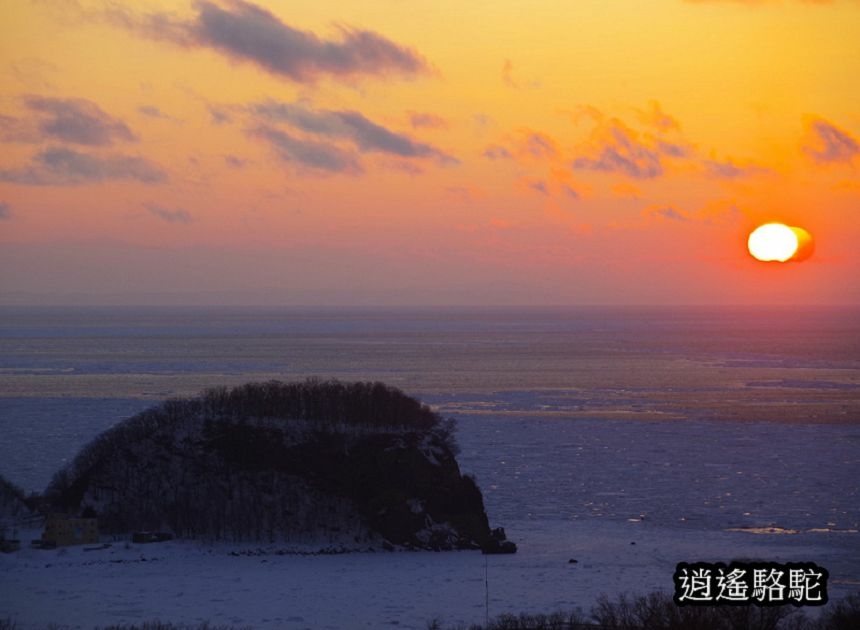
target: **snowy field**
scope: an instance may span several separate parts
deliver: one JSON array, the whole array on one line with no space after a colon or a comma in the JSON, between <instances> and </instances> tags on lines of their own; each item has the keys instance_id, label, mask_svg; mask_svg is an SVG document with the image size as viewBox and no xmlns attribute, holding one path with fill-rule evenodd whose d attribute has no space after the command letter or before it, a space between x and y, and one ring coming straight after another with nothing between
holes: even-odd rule
<instances>
[{"instance_id":1,"label":"snowy field","mask_svg":"<svg viewBox=\"0 0 860 630\"><path fill-rule=\"evenodd\" d=\"M488 583L490 614L589 609L599 594L642 593L657 590L671 591L671 576L677 562L684 560L727 560L735 558L762 558L782 562L810 558L839 575L839 567L847 566L848 534L836 545L824 535L764 536L735 532L668 532L644 523L608 523L591 521L573 523L528 521L509 523L508 533L521 544L517 555L486 557L477 552L406 552L327 555L271 555L232 556L229 551L256 549L248 546L205 547L186 542L126 546L121 542L106 550L86 551L81 547L47 551L27 550L0 558L0 612L16 621L20 628L42 628L53 622L76 628L159 619L185 623L209 622L259 628L425 628L427 620L438 618L447 624L483 622L485 615L485 588ZM860 590L860 577L855 572L852 580L830 585L831 599Z\"/></svg>"}]
</instances>

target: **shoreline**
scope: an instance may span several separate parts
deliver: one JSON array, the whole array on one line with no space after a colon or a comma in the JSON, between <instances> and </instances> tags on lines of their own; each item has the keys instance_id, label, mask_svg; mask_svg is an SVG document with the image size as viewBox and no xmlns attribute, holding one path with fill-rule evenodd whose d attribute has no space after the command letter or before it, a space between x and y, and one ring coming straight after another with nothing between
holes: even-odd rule
<instances>
[{"instance_id":1,"label":"shoreline","mask_svg":"<svg viewBox=\"0 0 860 630\"><path fill-rule=\"evenodd\" d=\"M184 624L209 623L266 628L376 628L386 625L422 630L436 617L445 625L483 623L487 579L491 617L504 613L546 613L557 610L588 612L599 596L642 595L655 591L672 592L672 574L678 561L727 561L740 558L759 558L774 562L813 561L831 571L830 602L858 591L860 571L846 559L848 549L857 547L853 534L752 535L739 532L676 531L646 523L615 523L593 518L589 521L518 521L504 524L511 539L518 541L519 553L509 556L485 556L477 551L258 555L234 554L254 545L179 541L141 545L114 544L110 549L89 552L71 547L47 551L26 549L0 557L0 609L23 630L59 623L85 628L116 623L137 623L157 619Z\"/></svg>"}]
</instances>

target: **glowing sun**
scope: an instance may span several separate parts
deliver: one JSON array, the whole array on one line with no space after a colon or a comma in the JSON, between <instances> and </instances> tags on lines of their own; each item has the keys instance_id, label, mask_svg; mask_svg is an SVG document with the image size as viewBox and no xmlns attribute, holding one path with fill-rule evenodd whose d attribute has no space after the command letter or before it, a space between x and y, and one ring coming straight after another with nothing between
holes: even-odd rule
<instances>
[{"instance_id":1,"label":"glowing sun","mask_svg":"<svg viewBox=\"0 0 860 630\"><path fill-rule=\"evenodd\" d=\"M748 248L750 253L755 259L765 262L776 262L799 261L804 260L811 255L813 248L812 236L805 230L797 227L792 227L779 223L768 223L758 227L748 237Z\"/></svg>"}]
</instances>

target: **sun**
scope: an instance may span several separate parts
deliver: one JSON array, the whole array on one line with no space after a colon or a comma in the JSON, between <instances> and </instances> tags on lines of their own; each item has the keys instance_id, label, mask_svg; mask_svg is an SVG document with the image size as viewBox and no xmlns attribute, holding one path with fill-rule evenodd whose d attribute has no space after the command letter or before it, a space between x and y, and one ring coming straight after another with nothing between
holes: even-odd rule
<instances>
[{"instance_id":1,"label":"sun","mask_svg":"<svg viewBox=\"0 0 860 630\"><path fill-rule=\"evenodd\" d=\"M790 259L798 249L798 241L796 235L788 226L778 223L770 223L757 227L750 235L748 241L748 248L751 255L758 260L766 262L776 261L784 262Z\"/></svg>"},{"instance_id":2,"label":"sun","mask_svg":"<svg viewBox=\"0 0 860 630\"><path fill-rule=\"evenodd\" d=\"M768 223L758 227L748 237L748 249L751 255L757 260L765 262L776 262L799 261L806 259L811 255L813 246L811 236L804 228L792 227L779 223Z\"/></svg>"}]
</instances>

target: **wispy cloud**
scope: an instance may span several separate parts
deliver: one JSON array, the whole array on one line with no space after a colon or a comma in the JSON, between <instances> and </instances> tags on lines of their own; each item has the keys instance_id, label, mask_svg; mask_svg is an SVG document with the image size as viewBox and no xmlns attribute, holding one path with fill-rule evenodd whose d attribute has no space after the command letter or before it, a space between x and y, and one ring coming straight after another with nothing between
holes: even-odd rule
<instances>
[{"instance_id":1,"label":"wispy cloud","mask_svg":"<svg viewBox=\"0 0 860 630\"><path fill-rule=\"evenodd\" d=\"M249 135L266 141L275 151L281 160L322 173L333 173L360 174L363 170L356 156L351 152L344 150L333 144L299 139L281 130L268 126L259 126L248 131Z\"/></svg>"},{"instance_id":2,"label":"wispy cloud","mask_svg":"<svg viewBox=\"0 0 860 630\"><path fill-rule=\"evenodd\" d=\"M676 158L683 158L690 157L694 154L692 148L688 145L681 143L666 142L661 140L657 142L657 150L663 155Z\"/></svg>"},{"instance_id":3,"label":"wispy cloud","mask_svg":"<svg viewBox=\"0 0 860 630\"><path fill-rule=\"evenodd\" d=\"M491 145L485 149L482 155L491 160L513 159L513 156L507 148L499 145Z\"/></svg>"},{"instance_id":4,"label":"wispy cloud","mask_svg":"<svg viewBox=\"0 0 860 630\"><path fill-rule=\"evenodd\" d=\"M505 59L503 63L501 75L503 83L509 88L518 90L525 89L534 89L540 87L540 82L536 80L532 80L524 83L514 78L513 73L513 62L509 59Z\"/></svg>"},{"instance_id":5,"label":"wispy cloud","mask_svg":"<svg viewBox=\"0 0 860 630\"><path fill-rule=\"evenodd\" d=\"M233 155L226 155L224 158L225 163L230 167L234 169L239 169L244 168L247 164L248 161Z\"/></svg>"},{"instance_id":6,"label":"wispy cloud","mask_svg":"<svg viewBox=\"0 0 860 630\"><path fill-rule=\"evenodd\" d=\"M592 137L593 147L589 154L574 158L572 168L623 174L638 179L648 179L660 176L664 171L659 148L653 144L648 144L634 131L617 119L611 119L597 127Z\"/></svg>"},{"instance_id":7,"label":"wispy cloud","mask_svg":"<svg viewBox=\"0 0 860 630\"><path fill-rule=\"evenodd\" d=\"M205 0L195 2L196 15L190 21L165 13L134 14L116 5L100 16L119 26L133 31L143 36L189 47L204 47L216 50L234 60L251 63L273 74L299 82L313 82L322 76L383 75L391 74L416 75L430 72L429 64L415 51L372 31L338 26L339 38L331 40L324 39L311 32L299 29L286 23L265 8L243 0L227 0L218 3Z\"/></svg>"},{"instance_id":8,"label":"wispy cloud","mask_svg":"<svg viewBox=\"0 0 860 630\"><path fill-rule=\"evenodd\" d=\"M11 116L0 114L0 141L7 142L37 143L41 141L41 135L32 121L27 120Z\"/></svg>"},{"instance_id":9,"label":"wispy cloud","mask_svg":"<svg viewBox=\"0 0 860 630\"><path fill-rule=\"evenodd\" d=\"M71 186L117 180L134 180L147 184L158 184L168 179L166 173L154 163L140 157L117 154L102 156L93 155L66 148L52 147L38 153L32 158L30 164L22 168L0 170L0 181L37 186Z\"/></svg>"},{"instance_id":10,"label":"wispy cloud","mask_svg":"<svg viewBox=\"0 0 860 630\"><path fill-rule=\"evenodd\" d=\"M158 119L174 121L179 120L164 112L158 107L151 105L142 105L138 107L138 112L148 117Z\"/></svg>"},{"instance_id":11,"label":"wispy cloud","mask_svg":"<svg viewBox=\"0 0 860 630\"><path fill-rule=\"evenodd\" d=\"M11 219L11 212L10 205L6 202L0 202L0 220L7 220Z\"/></svg>"},{"instance_id":12,"label":"wispy cloud","mask_svg":"<svg viewBox=\"0 0 860 630\"><path fill-rule=\"evenodd\" d=\"M553 161L560 156L561 152L555 139L544 133L525 128L519 130L506 139L506 146L496 144L488 146L483 152L483 156L491 160L514 159L522 163Z\"/></svg>"},{"instance_id":13,"label":"wispy cloud","mask_svg":"<svg viewBox=\"0 0 860 630\"><path fill-rule=\"evenodd\" d=\"M414 128L447 128L448 124L445 119L437 115L431 113L413 112L409 112L409 117L410 125Z\"/></svg>"},{"instance_id":14,"label":"wispy cloud","mask_svg":"<svg viewBox=\"0 0 860 630\"><path fill-rule=\"evenodd\" d=\"M642 212L642 217L683 224L711 225L735 223L743 216L733 202L725 200L714 200L697 209L688 211L680 210L673 206L656 204L646 207Z\"/></svg>"},{"instance_id":15,"label":"wispy cloud","mask_svg":"<svg viewBox=\"0 0 860 630\"><path fill-rule=\"evenodd\" d=\"M629 125L623 120L605 113L594 106L580 106L570 113L572 122L578 124L584 120L589 121L594 125L589 138L570 165L575 169L621 174L635 179L653 179L664 175L667 166L680 161L699 162L701 158L696 147L681 131L681 124L676 118L665 112L657 101L650 101L648 107L634 109L639 126ZM741 167L731 162L718 162L711 160L706 169L715 176L731 177L745 176L766 170L758 167L748 166Z\"/></svg>"},{"instance_id":16,"label":"wispy cloud","mask_svg":"<svg viewBox=\"0 0 860 630\"><path fill-rule=\"evenodd\" d=\"M223 125L232 122L233 117L228 108L220 106L210 105L208 107L212 123L216 125Z\"/></svg>"},{"instance_id":17,"label":"wispy cloud","mask_svg":"<svg viewBox=\"0 0 860 630\"><path fill-rule=\"evenodd\" d=\"M741 179L769 173L770 169L753 163L739 164L731 159L721 161L710 159L705 159L702 163L709 177L720 179Z\"/></svg>"},{"instance_id":18,"label":"wispy cloud","mask_svg":"<svg viewBox=\"0 0 860 630\"><path fill-rule=\"evenodd\" d=\"M846 131L821 118L813 118L808 121L806 135L802 148L805 154L818 164L849 163L860 153L860 148L857 141Z\"/></svg>"},{"instance_id":19,"label":"wispy cloud","mask_svg":"<svg viewBox=\"0 0 860 630\"><path fill-rule=\"evenodd\" d=\"M521 143L521 150L535 158L542 159L547 159L555 157L558 153L554 140L547 135L539 132L528 132Z\"/></svg>"},{"instance_id":20,"label":"wispy cloud","mask_svg":"<svg viewBox=\"0 0 860 630\"><path fill-rule=\"evenodd\" d=\"M190 224L193 220L192 215L187 211L183 209L170 209L154 203L147 203L143 205L152 215L168 223L181 224Z\"/></svg>"},{"instance_id":21,"label":"wispy cloud","mask_svg":"<svg viewBox=\"0 0 860 630\"><path fill-rule=\"evenodd\" d=\"M513 79L512 74L513 65L511 59L505 59L503 64L502 71L502 77L503 83L507 86L515 89L519 87L518 83Z\"/></svg>"},{"instance_id":22,"label":"wispy cloud","mask_svg":"<svg viewBox=\"0 0 860 630\"><path fill-rule=\"evenodd\" d=\"M404 135L393 132L371 121L358 112L348 111L350 112L333 112L334 116L339 119L348 131L348 135L356 142L361 150L368 151L378 151L395 154L404 157L434 157L443 162L456 162L456 160L437 149L429 145L412 140Z\"/></svg>"},{"instance_id":23,"label":"wispy cloud","mask_svg":"<svg viewBox=\"0 0 860 630\"><path fill-rule=\"evenodd\" d=\"M73 98L65 99L33 95L22 98L24 105L33 115L35 120L21 119L5 116L0 117L0 136L4 141L17 142L39 142L50 140L88 146L107 146L119 141L129 142L136 141L137 137L123 121L104 112L97 104L90 100Z\"/></svg>"},{"instance_id":24,"label":"wispy cloud","mask_svg":"<svg viewBox=\"0 0 860 630\"><path fill-rule=\"evenodd\" d=\"M637 109L637 117L642 124L654 127L661 132L667 132L680 129L680 124L675 118L663 111L659 102L653 100L649 102L648 108L642 109Z\"/></svg>"},{"instance_id":25,"label":"wispy cloud","mask_svg":"<svg viewBox=\"0 0 860 630\"><path fill-rule=\"evenodd\" d=\"M546 182L539 180L526 181L528 188L543 195L549 195L549 191Z\"/></svg>"},{"instance_id":26,"label":"wispy cloud","mask_svg":"<svg viewBox=\"0 0 860 630\"><path fill-rule=\"evenodd\" d=\"M581 199L581 194L571 186L563 183L562 187L562 191L569 197L577 200Z\"/></svg>"},{"instance_id":27,"label":"wispy cloud","mask_svg":"<svg viewBox=\"0 0 860 630\"><path fill-rule=\"evenodd\" d=\"M666 206L668 207L660 207L651 209L647 212L651 216L665 219L677 222L689 222L691 218L672 207Z\"/></svg>"},{"instance_id":28,"label":"wispy cloud","mask_svg":"<svg viewBox=\"0 0 860 630\"><path fill-rule=\"evenodd\" d=\"M290 103L270 101L251 105L249 108L254 114L270 123L283 123L303 132L321 136L348 140L354 144L360 152L381 152L405 158L432 158L443 164L457 163L456 159L437 148L413 139L404 134L392 131L372 121L359 112L351 111L313 110L299 103Z\"/></svg>"}]
</instances>

